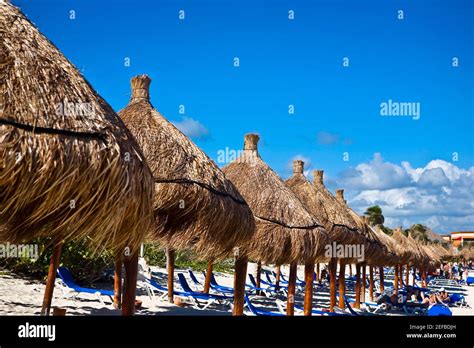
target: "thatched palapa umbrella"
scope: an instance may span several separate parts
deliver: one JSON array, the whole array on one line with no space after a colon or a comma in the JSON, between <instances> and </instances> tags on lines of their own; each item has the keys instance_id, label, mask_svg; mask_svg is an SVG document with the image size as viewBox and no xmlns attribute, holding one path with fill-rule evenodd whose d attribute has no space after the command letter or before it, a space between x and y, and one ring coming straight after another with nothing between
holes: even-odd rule
<instances>
[{"instance_id":1,"label":"thatched palapa umbrella","mask_svg":"<svg viewBox=\"0 0 474 348\"><path fill-rule=\"evenodd\" d=\"M237 187L249 204L256 219L256 233L249 246L249 257L259 261L281 265L290 262L290 273L287 310L287 315L293 315L293 304L296 276L296 267L298 262L311 263L324 254L324 246L329 242L327 234L322 225L313 215L308 212L302 203L291 190L279 177L261 158L258 152L258 144L259 136L255 134L246 134L244 142L244 150L242 155L223 169L224 173ZM313 284L313 273L310 280ZM305 301L306 306L311 306Z\"/></svg>"},{"instance_id":2,"label":"thatched palapa umbrella","mask_svg":"<svg viewBox=\"0 0 474 348\"><path fill-rule=\"evenodd\" d=\"M157 240L169 250L193 249L200 259L213 260L229 256L235 247L243 246L253 235L255 224L251 210L234 185L228 180L214 162L187 137L157 111L150 102L149 87L151 80L147 75L139 75L131 79L132 93L130 103L118 113L136 138L154 175L155 185L154 205L155 225L151 237ZM236 303L234 303L234 313L241 314L243 302L243 286L241 273L246 274L246 256L241 252L236 267L236 278L241 282L236 285ZM168 288L172 299L173 275L170 266Z\"/></svg>"},{"instance_id":3,"label":"thatched palapa umbrella","mask_svg":"<svg viewBox=\"0 0 474 348\"><path fill-rule=\"evenodd\" d=\"M394 231L392 236L394 240L396 240L403 251L401 254L401 263L395 267L394 288L398 290L398 287L402 285L402 264L410 264L414 267L419 267L423 278L424 270L420 264L426 260L426 254L419 248L414 240L402 234L402 227L397 227Z\"/></svg>"},{"instance_id":4,"label":"thatched palapa umbrella","mask_svg":"<svg viewBox=\"0 0 474 348\"><path fill-rule=\"evenodd\" d=\"M0 4L0 112L0 224L0 240L15 243L25 242L38 237L49 237L55 247L49 273L42 313L49 314L55 278L62 242L72 240L84 240L98 249L109 247L121 252L126 248L132 255L138 249L152 221L151 203L153 188L152 176L133 137L109 105L104 101L75 68L61 53L18 9L3 0ZM134 298L128 297L125 314L133 312ZM129 287L134 289L136 280L131 277L128 281Z\"/></svg>"},{"instance_id":5,"label":"thatched palapa umbrella","mask_svg":"<svg viewBox=\"0 0 474 348\"><path fill-rule=\"evenodd\" d=\"M331 193L325 187L323 181L323 170L314 171L314 185L304 176L304 162L296 159L293 163L293 175L288 179L285 182L303 203L310 213L317 217L322 223L334 243L343 244L357 243L361 241L360 235L357 230L357 226L355 222L352 218ZM333 311L336 303L336 277L337 257L333 256L330 260L330 310ZM344 299L343 299L345 283L344 273L346 262L341 258L340 263L341 274L339 278L340 283L339 292L343 295L339 297L339 306L344 308ZM309 271L313 274L313 270Z\"/></svg>"},{"instance_id":6,"label":"thatched palapa umbrella","mask_svg":"<svg viewBox=\"0 0 474 348\"><path fill-rule=\"evenodd\" d=\"M370 295L373 296L374 281L373 274L373 266L383 262L387 249L374 233L364 218L360 216L353 210L349 206L344 198L344 190L339 188L336 192L336 198L344 207L355 222L358 228L360 235L363 240L364 252L364 257L365 261L356 265L356 307L360 307L360 302L364 302L366 289L365 287L366 279L366 266L369 265L369 271ZM361 275L362 279L358 280Z\"/></svg>"}]
</instances>

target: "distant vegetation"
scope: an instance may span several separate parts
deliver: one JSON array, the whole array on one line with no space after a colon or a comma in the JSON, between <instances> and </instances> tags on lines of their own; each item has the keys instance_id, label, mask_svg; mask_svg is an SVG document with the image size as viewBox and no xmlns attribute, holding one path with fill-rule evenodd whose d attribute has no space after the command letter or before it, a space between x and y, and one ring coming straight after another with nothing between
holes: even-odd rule
<instances>
[{"instance_id":1,"label":"distant vegetation","mask_svg":"<svg viewBox=\"0 0 474 348\"><path fill-rule=\"evenodd\" d=\"M96 281L109 281L113 275L114 259L114 255L108 250L97 252L87 247L82 243L75 243L71 242L63 245L60 264L70 269L78 283L85 285L90 284ZM45 279L47 275L48 271L51 254L51 247L48 246L49 239L38 239L31 242L30 244L38 243L40 254L38 259L34 260L27 258L0 258L0 269L11 271L29 277L37 279ZM195 255L190 251L176 252L175 264L175 268L180 269L192 268L193 270L202 271L206 269L207 265L207 261L196 261ZM145 258L149 265L164 267L166 266L166 259L164 251L161 247L155 244L145 244ZM213 268L215 272L232 272L234 262L230 259L215 263Z\"/></svg>"}]
</instances>

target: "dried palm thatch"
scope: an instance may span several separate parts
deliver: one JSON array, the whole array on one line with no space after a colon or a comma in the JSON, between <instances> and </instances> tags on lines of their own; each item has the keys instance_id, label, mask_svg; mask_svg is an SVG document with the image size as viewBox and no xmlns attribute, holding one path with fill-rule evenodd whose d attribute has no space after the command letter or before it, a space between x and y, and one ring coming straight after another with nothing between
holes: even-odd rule
<instances>
[{"instance_id":1,"label":"dried palm thatch","mask_svg":"<svg viewBox=\"0 0 474 348\"><path fill-rule=\"evenodd\" d=\"M150 78L144 74L131 79L132 96L128 105L118 113L136 138L144 153L155 179L154 211L155 215L155 227L150 237L159 241L166 247L177 250L193 248L200 259L214 260L226 256L237 246L243 246L253 235L255 224L251 210L234 185L226 179L223 173L211 159L187 137L157 111L150 102L149 93Z\"/></svg>"},{"instance_id":2,"label":"dried palm thatch","mask_svg":"<svg viewBox=\"0 0 474 348\"><path fill-rule=\"evenodd\" d=\"M113 110L94 90L78 71L61 53L18 9L3 0L0 4L0 120L0 240L17 243L39 237L52 237L52 244L64 240L86 240L94 246L121 249L127 246L136 250L152 222L151 204L153 188L152 176L133 137Z\"/></svg>"},{"instance_id":3,"label":"dried palm thatch","mask_svg":"<svg viewBox=\"0 0 474 348\"><path fill-rule=\"evenodd\" d=\"M323 183L323 170L314 171L314 185L304 176L304 162L296 159L293 163L293 175L284 182L295 194L305 206L309 212L315 216L322 223L332 240L341 244L348 244L360 241L360 236L357 230L357 226L355 222L348 213L325 187Z\"/></svg>"},{"instance_id":4,"label":"dried palm thatch","mask_svg":"<svg viewBox=\"0 0 474 348\"><path fill-rule=\"evenodd\" d=\"M433 244L423 244L422 242L422 246L424 250L430 259L430 262L435 264L439 264L440 263L442 259L442 255L436 250Z\"/></svg>"},{"instance_id":5,"label":"dried palm thatch","mask_svg":"<svg viewBox=\"0 0 474 348\"><path fill-rule=\"evenodd\" d=\"M430 257L432 257L431 252L418 240L414 238L413 238L409 233L408 238L413 245L417 248L418 252L418 257L417 261L419 265L427 265L431 263L429 262L435 261Z\"/></svg>"},{"instance_id":6,"label":"dried palm thatch","mask_svg":"<svg viewBox=\"0 0 474 348\"><path fill-rule=\"evenodd\" d=\"M373 227L372 229L378 239L386 248L386 254L381 262L381 265L393 266L401 263L401 255L404 253L393 238L382 231L381 227L377 225L377 226ZM366 223L368 219L366 216Z\"/></svg>"},{"instance_id":7,"label":"dried palm thatch","mask_svg":"<svg viewBox=\"0 0 474 348\"><path fill-rule=\"evenodd\" d=\"M325 245L329 242L327 234L319 221L307 211L302 203L269 166L261 159L257 147L259 136L255 134L246 134L243 154L233 162L223 168L224 173L237 187L249 204L256 219L256 234L250 243L249 252L249 257L268 263L274 263L278 265L295 261L300 262L312 261L323 255Z\"/></svg>"},{"instance_id":8,"label":"dried palm thatch","mask_svg":"<svg viewBox=\"0 0 474 348\"><path fill-rule=\"evenodd\" d=\"M397 227L399 228L394 229L392 237L396 241L403 252L401 254L402 264L407 264L409 263L416 266L420 266L420 262L423 263L425 255L421 253L419 249L412 238L409 238L402 234L402 227Z\"/></svg>"},{"instance_id":9,"label":"dried palm thatch","mask_svg":"<svg viewBox=\"0 0 474 348\"><path fill-rule=\"evenodd\" d=\"M465 247L460 251L459 256L466 260L474 260L474 247ZM444 258L451 256L449 252L448 252L443 248L439 246L442 249L446 251L447 252L440 257Z\"/></svg>"},{"instance_id":10,"label":"dried palm thatch","mask_svg":"<svg viewBox=\"0 0 474 348\"><path fill-rule=\"evenodd\" d=\"M369 264L377 264L382 263L387 252L386 248L376 236L374 232L365 221L363 217L359 216L356 212L351 209L344 198L344 190L339 188L336 192L336 198L340 204L342 204L352 218L356 224L364 245L365 254L365 258Z\"/></svg>"}]
</instances>

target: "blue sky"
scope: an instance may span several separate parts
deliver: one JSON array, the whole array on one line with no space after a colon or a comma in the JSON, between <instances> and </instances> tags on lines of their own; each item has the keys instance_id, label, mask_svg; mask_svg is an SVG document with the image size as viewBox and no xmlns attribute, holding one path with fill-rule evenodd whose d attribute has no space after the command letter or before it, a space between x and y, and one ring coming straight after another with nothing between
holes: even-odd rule
<instances>
[{"instance_id":1,"label":"blue sky","mask_svg":"<svg viewBox=\"0 0 474 348\"><path fill-rule=\"evenodd\" d=\"M12 0L81 71L102 96L118 111L127 104L130 94L129 79L136 74L147 73L153 80L151 87L152 102L161 113L181 127L211 158L216 159L219 149L242 149L243 134L257 131L261 136L260 154L284 179L292 173L289 164L297 156L309 162L308 170L324 168L328 187L345 187L348 199L359 212L375 202L381 205L392 225L424 222L440 232L463 229L474 229L474 142L473 138L474 100L473 52L474 32L474 2L470 0L382 1L300 0L286 1L168 0L135 2L123 0ZM389 101L420 103L420 118L380 116L380 103ZM185 11L185 20L178 19L180 9ZM240 67L234 67L234 57L240 58ZM179 114L179 105L185 105L185 115ZM342 66L344 57L349 58L349 67ZM294 10L294 20L288 18L288 10ZM459 58L459 66L453 67L453 57ZM288 114L289 105L294 105L294 114ZM350 156L348 161L342 160L345 152ZM130 58L130 66L125 66L125 58ZM399 19L399 10L403 10L403 19Z\"/></svg>"}]
</instances>

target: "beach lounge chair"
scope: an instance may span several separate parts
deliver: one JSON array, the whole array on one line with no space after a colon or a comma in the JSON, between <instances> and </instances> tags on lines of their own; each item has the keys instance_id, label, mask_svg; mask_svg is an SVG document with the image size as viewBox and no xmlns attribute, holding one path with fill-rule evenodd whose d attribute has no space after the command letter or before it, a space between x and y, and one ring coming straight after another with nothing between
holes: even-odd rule
<instances>
[{"instance_id":1,"label":"beach lounge chair","mask_svg":"<svg viewBox=\"0 0 474 348\"><path fill-rule=\"evenodd\" d=\"M326 316L347 316L350 314L343 313L331 312L312 308L312 310L311 310L313 315ZM304 307L303 307L296 304L294 306L295 310L299 311L300 312L304 312Z\"/></svg>"},{"instance_id":2,"label":"beach lounge chair","mask_svg":"<svg viewBox=\"0 0 474 348\"><path fill-rule=\"evenodd\" d=\"M296 285L301 287L305 287L305 283L304 281L300 281L297 276L296 281ZM286 278L282 272L280 274L281 281L282 280L286 283L288 283L288 279L286 279Z\"/></svg>"},{"instance_id":3,"label":"beach lounge chair","mask_svg":"<svg viewBox=\"0 0 474 348\"><path fill-rule=\"evenodd\" d=\"M212 289L213 289L218 292L225 294L234 294L234 289L230 287L224 286L218 284L216 279L213 273L211 273L210 285Z\"/></svg>"},{"instance_id":4,"label":"beach lounge chair","mask_svg":"<svg viewBox=\"0 0 474 348\"><path fill-rule=\"evenodd\" d=\"M464 295L456 293L449 295L449 305L460 307L468 307L468 304L466 300Z\"/></svg>"},{"instance_id":5,"label":"beach lounge chair","mask_svg":"<svg viewBox=\"0 0 474 348\"><path fill-rule=\"evenodd\" d=\"M179 295L185 297L191 301L191 303L196 309L203 310L207 309L212 303L230 304L233 297L226 296L220 295L208 294L200 292L196 292L191 289L184 276L182 273L178 273L178 280L183 290Z\"/></svg>"},{"instance_id":6,"label":"beach lounge chair","mask_svg":"<svg viewBox=\"0 0 474 348\"><path fill-rule=\"evenodd\" d=\"M113 298L114 294L113 290L105 290L90 288L81 287L75 282L69 269L65 267L59 267L57 271L61 281L64 285L63 294L66 298L68 296L68 292L74 292L74 295L72 297L74 300L79 294L83 293L94 294L100 302L101 304L105 306L101 296L108 296L113 304Z\"/></svg>"},{"instance_id":7,"label":"beach lounge chair","mask_svg":"<svg viewBox=\"0 0 474 348\"><path fill-rule=\"evenodd\" d=\"M247 294L245 294L245 302L247 307L250 311L253 314L257 316L284 316L286 315L278 312L274 312L261 309L254 306L251 302Z\"/></svg>"},{"instance_id":8,"label":"beach lounge chair","mask_svg":"<svg viewBox=\"0 0 474 348\"><path fill-rule=\"evenodd\" d=\"M266 285L270 288L274 289L276 291L280 291L284 293L286 296L288 289L288 287L283 285L278 285L278 286L272 282L270 278L268 273L265 273L265 275L267 279L267 281L261 280L261 284L262 283Z\"/></svg>"},{"instance_id":9,"label":"beach lounge chair","mask_svg":"<svg viewBox=\"0 0 474 348\"><path fill-rule=\"evenodd\" d=\"M159 292L160 294L159 298L160 300L164 300L168 295L168 289L164 286L161 285L153 279L151 278L145 278L145 282L144 284L148 295L152 300L155 296L155 291ZM173 294L179 296L185 296L185 292L176 291L176 289L173 293Z\"/></svg>"},{"instance_id":10,"label":"beach lounge chair","mask_svg":"<svg viewBox=\"0 0 474 348\"><path fill-rule=\"evenodd\" d=\"M452 316L452 312L451 311L447 306L440 304L435 304L428 309L428 316Z\"/></svg>"},{"instance_id":11,"label":"beach lounge chair","mask_svg":"<svg viewBox=\"0 0 474 348\"><path fill-rule=\"evenodd\" d=\"M251 282L251 284L246 284L247 287L253 292L261 292L266 296L269 294L276 294L279 292L273 287L268 287L264 288L262 287L258 287L256 282L255 279L252 274L249 274L249 278Z\"/></svg>"},{"instance_id":12,"label":"beach lounge chair","mask_svg":"<svg viewBox=\"0 0 474 348\"><path fill-rule=\"evenodd\" d=\"M467 277L466 282L466 283L469 287L471 284L474 284L474 277L470 276L472 277Z\"/></svg>"},{"instance_id":13,"label":"beach lounge chair","mask_svg":"<svg viewBox=\"0 0 474 348\"><path fill-rule=\"evenodd\" d=\"M200 291L198 290L203 287L203 284L201 284L191 269L189 270L188 270L190 278L194 284L195 288L196 291Z\"/></svg>"}]
</instances>

